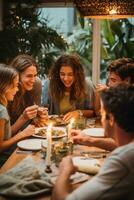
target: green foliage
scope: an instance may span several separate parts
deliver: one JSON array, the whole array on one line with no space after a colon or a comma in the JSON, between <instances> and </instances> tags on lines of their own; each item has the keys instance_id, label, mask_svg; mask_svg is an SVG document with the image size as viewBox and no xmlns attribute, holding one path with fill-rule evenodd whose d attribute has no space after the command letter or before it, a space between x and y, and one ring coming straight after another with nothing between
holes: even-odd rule
<instances>
[{"instance_id":1,"label":"green foliage","mask_svg":"<svg viewBox=\"0 0 134 200\"><path fill-rule=\"evenodd\" d=\"M61 52L66 50L67 44L63 37L54 30L47 25L47 20L45 19L40 20L39 17L41 13L38 11L37 6L38 1L32 0L22 0L13 4L9 1L5 2L4 17L4 30L0 32L0 62L8 62L20 53L27 53L31 55L36 58L39 64L39 72L42 77L45 74L47 74L56 56L62 53Z\"/></svg>"},{"instance_id":2,"label":"green foliage","mask_svg":"<svg viewBox=\"0 0 134 200\"><path fill-rule=\"evenodd\" d=\"M106 76L106 72L107 66L109 61L124 57L134 58L134 53L133 55L134 49L134 28L133 19L116 19L112 20L102 20L102 43L102 52L101 69L102 75L101 73L101 78L103 78Z\"/></svg>"},{"instance_id":3,"label":"green foliage","mask_svg":"<svg viewBox=\"0 0 134 200\"><path fill-rule=\"evenodd\" d=\"M126 57L134 58L134 20L132 19L112 19L110 20L101 20L101 35L102 39L101 48L101 79L106 79L107 70L108 62L117 59L117 58ZM79 19L80 26L76 27L73 34L69 37L69 41L70 47L69 51L73 52L77 52L80 56L85 64L85 65L88 70L88 72L91 76L92 68L91 70L92 62L92 21L88 19L88 23L85 19L80 16Z\"/></svg>"},{"instance_id":4,"label":"green foliage","mask_svg":"<svg viewBox=\"0 0 134 200\"><path fill-rule=\"evenodd\" d=\"M86 72L86 74L91 76L92 70L91 66L92 64L92 21L86 21L85 23L85 19L83 22L83 17L82 19L80 16L79 21L81 25L80 27L78 24L78 26L75 27L73 33L69 38L68 36L69 52L73 53L77 53L80 57L81 59ZM82 29L81 26L84 27Z\"/></svg>"}]
</instances>

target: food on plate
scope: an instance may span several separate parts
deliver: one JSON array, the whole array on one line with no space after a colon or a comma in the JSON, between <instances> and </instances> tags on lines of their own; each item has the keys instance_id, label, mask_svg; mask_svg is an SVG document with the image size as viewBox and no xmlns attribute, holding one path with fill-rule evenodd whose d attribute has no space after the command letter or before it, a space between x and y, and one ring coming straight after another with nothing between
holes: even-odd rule
<instances>
[{"instance_id":1,"label":"food on plate","mask_svg":"<svg viewBox=\"0 0 134 200\"><path fill-rule=\"evenodd\" d=\"M32 124L36 125L34 126L37 127L43 127L48 125L48 119L42 119L37 116L36 118L32 119Z\"/></svg>"},{"instance_id":2,"label":"food on plate","mask_svg":"<svg viewBox=\"0 0 134 200\"><path fill-rule=\"evenodd\" d=\"M63 119L63 115L58 115L60 116L50 116L48 120L49 122L50 123L51 123L55 126L65 125L66 124L64 120Z\"/></svg>"},{"instance_id":3,"label":"food on plate","mask_svg":"<svg viewBox=\"0 0 134 200\"><path fill-rule=\"evenodd\" d=\"M55 136L56 137L64 135L66 133L62 130L52 129L52 136ZM36 135L44 137L46 137L46 135L47 129L43 128L45 129L38 130L38 133L37 131Z\"/></svg>"},{"instance_id":4,"label":"food on plate","mask_svg":"<svg viewBox=\"0 0 134 200\"><path fill-rule=\"evenodd\" d=\"M63 119L63 115L58 115L60 116L49 116L48 118L44 119L39 118L38 116L32 120L32 123L37 127L42 127L46 126L51 123L54 125L52 126L60 126L65 125L65 121Z\"/></svg>"}]
</instances>

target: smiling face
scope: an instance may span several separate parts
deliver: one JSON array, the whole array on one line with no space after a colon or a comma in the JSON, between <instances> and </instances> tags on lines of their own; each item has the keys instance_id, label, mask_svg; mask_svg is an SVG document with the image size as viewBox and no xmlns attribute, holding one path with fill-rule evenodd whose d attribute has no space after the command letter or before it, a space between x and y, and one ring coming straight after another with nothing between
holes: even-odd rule
<instances>
[{"instance_id":1,"label":"smiling face","mask_svg":"<svg viewBox=\"0 0 134 200\"><path fill-rule=\"evenodd\" d=\"M31 66L29 67L23 71L20 75L20 79L22 86L22 87L24 91L28 91L32 90L37 76L37 68L35 66Z\"/></svg>"},{"instance_id":2,"label":"smiling face","mask_svg":"<svg viewBox=\"0 0 134 200\"><path fill-rule=\"evenodd\" d=\"M111 88L111 86L114 87L118 85L123 82L119 75L114 72L110 72L109 75L108 80L108 84Z\"/></svg>"},{"instance_id":3,"label":"smiling face","mask_svg":"<svg viewBox=\"0 0 134 200\"><path fill-rule=\"evenodd\" d=\"M60 78L62 82L67 89L70 89L74 81L74 74L73 69L69 66L62 66L60 70Z\"/></svg>"},{"instance_id":4,"label":"smiling face","mask_svg":"<svg viewBox=\"0 0 134 200\"><path fill-rule=\"evenodd\" d=\"M14 78L13 83L8 89L7 89L5 93L5 97L8 101L12 101L13 100L15 95L18 90L19 76L18 75Z\"/></svg>"},{"instance_id":5,"label":"smiling face","mask_svg":"<svg viewBox=\"0 0 134 200\"><path fill-rule=\"evenodd\" d=\"M108 81L108 86L111 87L115 87L120 84L131 84L131 78L129 77L127 77L122 80L120 76L114 72L110 72L109 74Z\"/></svg>"}]
</instances>

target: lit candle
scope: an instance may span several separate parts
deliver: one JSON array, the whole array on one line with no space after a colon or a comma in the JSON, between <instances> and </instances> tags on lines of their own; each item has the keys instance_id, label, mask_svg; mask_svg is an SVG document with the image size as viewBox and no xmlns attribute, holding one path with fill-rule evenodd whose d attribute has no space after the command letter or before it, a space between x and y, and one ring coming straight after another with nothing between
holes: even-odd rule
<instances>
[{"instance_id":1,"label":"lit candle","mask_svg":"<svg viewBox=\"0 0 134 200\"><path fill-rule=\"evenodd\" d=\"M50 125L48 126L46 134L47 134L47 147L46 160L46 166L50 166L51 164L51 154L52 140L51 136L52 132L52 124L48 124Z\"/></svg>"},{"instance_id":2,"label":"lit candle","mask_svg":"<svg viewBox=\"0 0 134 200\"><path fill-rule=\"evenodd\" d=\"M74 121L75 121L73 117L68 125L68 138L69 142L71 139L71 132Z\"/></svg>"}]
</instances>

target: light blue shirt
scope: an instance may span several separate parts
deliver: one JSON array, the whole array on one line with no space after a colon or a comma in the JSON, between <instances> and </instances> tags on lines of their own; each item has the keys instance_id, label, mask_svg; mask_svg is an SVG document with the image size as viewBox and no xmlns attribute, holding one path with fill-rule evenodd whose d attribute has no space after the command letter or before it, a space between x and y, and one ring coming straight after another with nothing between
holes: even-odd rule
<instances>
[{"instance_id":1,"label":"light blue shirt","mask_svg":"<svg viewBox=\"0 0 134 200\"><path fill-rule=\"evenodd\" d=\"M5 132L4 139L5 140L6 140L10 138L11 138L11 129L10 120L7 110L7 108L1 104L0 105L0 119L4 119L5 121L4 134Z\"/></svg>"}]
</instances>

